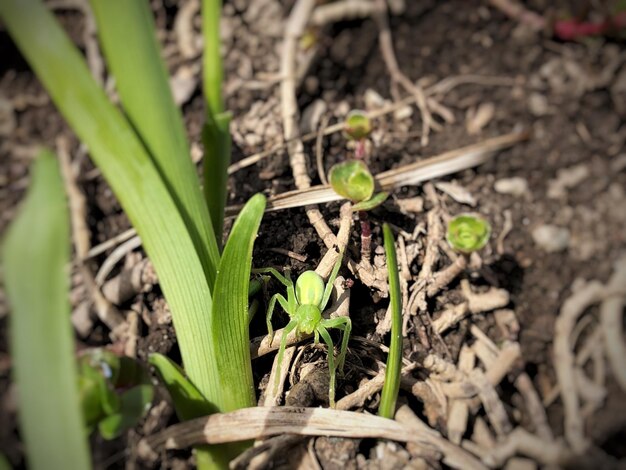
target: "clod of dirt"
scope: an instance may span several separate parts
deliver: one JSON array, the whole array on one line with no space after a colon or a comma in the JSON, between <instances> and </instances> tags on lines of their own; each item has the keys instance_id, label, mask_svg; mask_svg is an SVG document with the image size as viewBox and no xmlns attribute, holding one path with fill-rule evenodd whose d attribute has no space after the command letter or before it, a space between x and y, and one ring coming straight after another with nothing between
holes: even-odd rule
<instances>
[{"instance_id":1,"label":"clod of dirt","mask_svg":"<svg viewBox=\"0 0 626 470\"><path fill-rule=\"evenodd\" d=\"M537 245L545 251L549 253L563 251L569 246L570 240L570 231L564 228L546 224L538 227L533 230L532 235L533 239Z\"/></svg>"},{"instance_id":2,"label":"clod of dirt","mask_svg":"<svg viewBox=\"0 0 626 470\"><path fill-rule=\"evenodd\" d=\"M503 178L498 180L494 183L494 187L495 191L501 194L508 194L519 197L523 195L528 192L528 184L527 180L521 177L514 177L510 178Z\"/></svg>"},{"instance_id":3,"label":"clod of dirt","mask_svg":"<svg viewBox=\"0 0 626 470\"><path fill-rule=\"evenodd\" d=\"M557 178L549 181L547 194L549 198L553 198L555 199L566 196L567 190L573 188L581 183L588 178L590 173L587 165L583 164L579 164L571 167L559 170L557 174Z\"/></svg>"},{"instance_id":4,"label":"clod of dirt","mask_svg":"<svg viewBox=\"0 0 626 470\"><path fill-rule=\"evenodd\" d=\"M345 470L357 468L355 460L360 440L329 437L321 437L315 440L314 448L318 459L322 468L327 469Z\"/></svg>"},{"instance_id":5,"label":"clod of dirt","mask_svg":"<svg viewBox=\"0 0 626 470\"><path fill-rule=\"evenodd\" d=\"M13 106L9 100L1 94L0 97L0 135L7 136L15 130L17 123L14 111Z\"/></svg>"}]
</instances>

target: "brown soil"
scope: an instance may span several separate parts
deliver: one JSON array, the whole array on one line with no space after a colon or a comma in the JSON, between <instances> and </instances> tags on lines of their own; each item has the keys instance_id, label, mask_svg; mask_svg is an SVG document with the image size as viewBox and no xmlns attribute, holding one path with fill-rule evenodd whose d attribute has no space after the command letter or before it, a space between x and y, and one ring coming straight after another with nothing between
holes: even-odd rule
<instances>
[{"instance_id":1,"label":"brown soil","mask_svg":"<svg viewBox=\"0 0 626 470\"><path fill-rule=\"evenodd\" d=\"M492 221L494 236L483 254L483 268L471 279L476 288L489 285L508 289L520 329L523 364L543 398L556 383L552 354L555 318L577 279L607 281L626 246L625 225L626 57L619 41L593 37L577 43L563 43L531 32L480 1L408 2L404 14L390 18L394 44L402 71L412 80L425 79L431 83L453 76L470 74L514 78L512 86L473 84L459 86L438 99L453 112L457 121L432 134L429 145L422 149L419 138L421 125L417 108L406 118L386 117L376 123L383 140L373 149L370 166L375 173L520 128L532 129L532 139L503 152L485 165L444 178L466 188L477 200L475 209ZM225 5L224 35L227 106L233 113L233 161L276 145L282 139L278 86L265 82L259 90L245 85L278 72L284 20L293 3L274 0L231 1ZM70 136L76 151L79 145L4 31L0 29L0 99L11 103L16 126L0 142L0 232L8 225L28 184L28 166L38 145L54 147L57 136ZM337 23L320 38L321 51L298 94L301 111L320 98L325 102L334 122L352 108L364 108L368 89L390 100L390 78L378 47L378 29L370 19ZM326 250L301 208L266 214L254 250L254 266L291 267L295 274L315 267ZM88 199L93 245L103 242L131 226L113 195L86 155L78 151L81 173L80 185ZM624 463L626 423L625 395L608 373L606 402L587 422L587 431L598 448ZM122 305L151 317L150 325L143 323L136 352L141 360L154 350L178 358L175 333L157 286ZM275 195L294 188L286 155L280 152L230 177L229 203L241 203L257 191ZM24 461L17 431L7 338L7 306L0 305L0 449L18 469ZM323 468L375 468L377 464L373 442L340 440L316 439L313 450ZM387 341L375 333L376 324L384 315L388 300L375 301L371 291L357 281L352 292L353 334L379 342ZM125 464L148 465L129 450L146 429L144 422L125 438L107 444L93 438L97 468L122 468ZM381 223L386 220L409 233L426 220L425 212L404 215L392 201L373 212L373 248L382 245ZM470 341L469 325L476 324L496 342L504 339L490 314L464 320L443 338L455 362L461 345ZM559 252L546 252L532 239L533 230L546 223L570 230L569 246ZM198 87L182 107L192 143L198 143L204 104ZM153 2L166 44L174 44L172 25L179 2ZM467 134L468 114L487 103L494 106L494 115L478 135ZM347 150L341 133L325 139L325 168L344 158ZM69 9L56 12L79 45L83 46L83 16ZM349 364L373 367L372 355L383 361L385 356L352 342ZM574 186L553 192L559 172L581 164L585 175ZM495 182L514 177L524 179L528 188L520 195L502 194L494 189ZM563 435L563 411L560 399L546 407L550 424L556 436ZM89 335L79 340L82 347L108 343L107 328L97 322ZM339 384L339 398L355 389L364 373L356 365ZM189 453L166 454L159 468L189 468ZM430 306L435 317L445 303L459 301L458 282ZM438 192L443 209L452 215L472 209ZM272 356L254 361L255 380L266 383ZM414 329L410 332L405 352L416 360L421 349ZM301 363L319 362L325 368L325 351L310 349ZM498 253L496 239L504 227L507 210L513 226ZM499 389L509 411L515 407L515 394L509 385ZM85 296L79 276L75 276L72 300L76 307ZM153 432L175 421L170 408L165 407ZM399 199L424 195L421 188L405 188L393 195ZM305 403L314 406L324 404L325 396L312 388ZM281 248L306 256L304 263L274 252L270 248ZM338 217L337 203L320 208L329 222ZM393 453L388 469L406 466L401 452ZM251 337L265 333L262 317L251 324ZM591 309L587 332L598 323L598 311ZM537 1L526 3L542 12L549 2ZM375 412L378 398L374 396L363 409ZM421 254L410 267L412 274L420 272ZM106 253L93 260L95 270L106 257ZM320 183L312 163L309 174ZM527 415L515 419L523 425L529 421ZM171 60L172 73L182 61ZM356 228L352 246L360 244ZM275 466L283 465L282 456L276 456Z\"/></svg>"}]
</instances>

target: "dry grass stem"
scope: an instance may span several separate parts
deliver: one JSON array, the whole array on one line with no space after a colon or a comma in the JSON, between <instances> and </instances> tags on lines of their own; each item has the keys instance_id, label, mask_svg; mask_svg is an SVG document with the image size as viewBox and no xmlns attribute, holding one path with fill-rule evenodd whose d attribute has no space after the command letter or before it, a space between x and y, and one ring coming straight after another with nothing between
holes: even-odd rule
<instances>
[{"instance_id":1,"label":"dry grass stem","mask_svg":"<svg viewBox=\"0 0 626 470\"><path fill-rule=\"evenodd\" d=\"M266 388L259 401L259 406L267 407L278 406L280 403L283 393L286 379L289 373L291 363L296 350L296 346L286 347L281 364L278 364L278 354L274 359L271 371ZM278 384L276 381L276 377L278 374Z\"/></svg>"},{"instance_id":2,"label":"dry grass stem","mask_svg":"<svg viewBox=\"0 0 626 470\"><path fill-rule=\"evenodd\" d=\"M107 278L118 262L122 260L127 254L141 246L141 241L139 237L133 237L120 245L110 253L101 265L95 277L95 280L98 286L102 286Z\"/></svg>"},{"instance_id":3,"label":"dry grass stem","mask_svg":"<svg viewBox=\"0 0 626 470\"><path fill-rule=\"evenodd\" d=\"M86 288L94 304L99 319L111 330L111 334L115 336L115 331L124 324L124 318L120 313L103 295L96 283L92 272L83 260L90 248L90 234L86 224L87 216L86 201L76 182L69 151L69 143L66 138L59 137L57 141L57 149L62 173L69 202L72 233L75 247L78 266Z\"/></svg>"},{"instance_id":4,"label":"dry grass stem","mask_svg":"<svg viewBox=\"0 0 626 470\"><path fill-rule=\"evenodd\" d=\"M123 270L120 274L106 282L102 287L102 293L109 301L115 305L120 305L127 301L140 292L146 292L150 290L152 286L158 283L158 279L152 263L146 257L130 268Z\"/></svg>"}]
</instances>

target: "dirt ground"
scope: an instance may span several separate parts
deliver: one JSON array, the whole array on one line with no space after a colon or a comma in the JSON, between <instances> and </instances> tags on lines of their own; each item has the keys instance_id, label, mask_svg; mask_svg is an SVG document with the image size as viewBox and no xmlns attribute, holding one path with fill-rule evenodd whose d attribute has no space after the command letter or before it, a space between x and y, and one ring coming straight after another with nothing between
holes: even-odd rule
<instances>
[{"instance_id":1,"label":"dirt ground","mask_svg":"<svg viewBox=\"0 0 626 470\"><path fill-rule=\"evenodd\" d=\"M399 2L401 12L390 16L391 34L401 72L427 90L443 80L462 77L459 84L431 97L455 119L450 123L434 112L441 129L432 131L427 145L422 145L422 117L416 105L406 105L375 120L369 163L374 174L518 130L530 130L531 138L510 146L482 165L438 179L428 185L402 187L371 214L373 269L385 273L381 225L389 221L405 245L407 296L419 281L435 218L439 225L460 212L480 212L491 222L494 232L489 244L451 284L426 299L425 307L407 315L404 357L416 366L400 394L416 415L452 441L463 439L478 458L498 447L514 428L538 437L537 420L518 378L529 377L554 438L546 447L561 445L563 459L555 461L519 447L492 466L509 468L570 467L626 468L626 390L621 388L601 334L601 301L582 307L574 331L565 332L574 357L591 352L576 362L577 390L560 391L555 360L556 319L566 311L567 301L593 279L608 284L626 253L626 56L621 39L603 36L567 42L534 31L478 0ZM80 187L88 200L88 222L94 247L131 228L116 199L4 31L0 29L0 233L7 227L29 182L28 168L38 146L56 147L60 136L68 137ZM223 29L227 106L232 112L233 162L282 144L280 66L285 23L294 2L273 0L229 0L224 7ZM379 47L379 30L373 18L343 20L317 30L316 54L297 91L303 134L319 129L321 116L330 125L341 121L350 109L377 110L394 102L394 86ZM408 468L446 467L440 460L393 442L320 437L295 440L267 457L271 468L295 468L297 464L327 468ZM521 348L497 384L490 385L511 429L501 434L486 407L470 405L465 427L453 427L452 409L463 400L445 395L434 405L417 392L415 383L437 374L423 364L429 354L458 365L463 349L475 353L475 369L485 374L508 346ZM152 3L170 72L174 76L194 155L199 156L203 106L200 83L197 10L185 24L180 13L193 8L194 1L156 0ZM344 267L341 274L352 280L350 313L354 326L345 377L339 379L337 398L347 397L377 373L386 356L377 345L389 341L383 325L389 299ZM303 207L266 213L254 250L253 266L290 267L295 274L316 267L327 249L308 219ZM190 451L169 452L153 463L139 457L134 449L140 438L176 422L165 392L159 393L150 416L126 436L110 443L91 438L96 468L192 468ZM147 280L140 290L116 305L128 319L131 311L139 323L132 351L142 360L155 351L180 359L171 317L157 285ZM272 196L296 188L285 148L230 175L228 204L240 204L258 191ZM2 302L0 310L0 449L18 469L24 465L16 421L16 408L7 338L8 307ZM301 342L287 403L326 407L326 350ZM73 318L85 327L77 333L78 348L110 344L109 329L97 319L80 275L74 272L72 286ZM440 335L432 325L444 312L478 294L491 295L497 288L507 291L507 300L493 308L477 308ZM580 457L571 452L563 394L578 395L586 439L592 444ZM83 50L90 38L83 13L70 2L56 2L56 15ZM322 139L325 170L352 152L340 131ZM580 2L525 1L528 8L550 17L579 12ZM254 360L253 371L261 394L265 390L274 354ZM126 255L108 276L110 280L141 262L145 256L139 247ZM330 227L337 231L340 204L330 202L319 207ZM312 184L321 184L315 163L315 140L305 142ZM377 391L351 408L375 414L381 394ZM435 273L452 264L442 244L436 244ZM360 240L358 222L352 229L349 254L358 261ZM95 274L117 244L89 260ZM263 317L251 323L251 338L265 334ZM399 86L399 99L409 95Z\"/></svg>"}]
</instances>

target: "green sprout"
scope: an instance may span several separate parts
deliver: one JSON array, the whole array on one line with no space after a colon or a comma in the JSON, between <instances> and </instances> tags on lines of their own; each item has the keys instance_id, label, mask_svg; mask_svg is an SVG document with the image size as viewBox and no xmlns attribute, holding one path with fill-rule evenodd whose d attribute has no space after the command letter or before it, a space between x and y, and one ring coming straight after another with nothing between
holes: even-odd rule
<instances>
[{"instance_id":1,"label":"green sprout","mask_svg":"<svg viewBox=\"0 0 626 470\"><path fill-rule=\"evenodd\" d=\"M270 299L266 317L268 333L272 339L274 334L271 319L277 301L291 319L284 329L281 338L277 361L280 366L282 362L286 346L287 335L295 329L297 334L314 334L314 340L315 344L319 343L320 335L328 347L328 360L330 377L329 396L330 407L335 407L335 374L337 367L342 373L345 360L349 336L351 331L351 321L349 317L340 317L328 319L323 319L322 314L328 304L334 283L341 265L343 253L338 259L325 286L321 277L314 271L307 271L301 274L296 281L295 289L288 270L282 275L273 268L264 268L253 271L257 273L270 273L287 288L287 298L277 292ZM328 329L335 328L343 331L341 347L336 366L334 360L334 345ZM278 375L274 387L278 387Z\"/></svg>"},{"instance_id":2,"label":"green sprout","mask_svg":"<svg viewBox=\"0 0 626 470\"><path fill-rule=\"evenodd\" d=\"M120 357L111 352L101 348L95 348L82 353L78 360L79 368L79 390L84 419L88 431L92 432L96 426L102 437L109 440L118 437L122 432L135 425L138 421L149 409L153 398L153 389L148 372L135 360L128 357Z\"/></svg>"},{"instance_id":3,"label":"green sprout","mask_svg":"<svg viewBox=\"0 0 626 470\"><path fill-rule=\"evenodd\" d=\"M384 202L389 194L385 192L378 193L374 195L375 185L375 180L365 163L360 160L349 160L335 165L330 169L329 178L330 185L337 194L354 202L353 210L358 211L365 211L370 210L378 206Z\"/></svg>"},{"instance_id":4,"label":"green sprout","mask_svg":"<svg viewBox=\"0 0 626 470\"><path fill-rule=\"evenodd\" d=\"M478 215L469 213L459 215L453 218L448 224L446 237L448 242L452 248L464 254L468 254L481 249L487 244L491 233L491 226L484 218Z\"/></svg>"},{"instance_id":5,"label":"green sprout","mask_svg":"<svg viewBox=\"0 0 626 470\"><path fill-rule=\"evenodd\" d=\"M364 111L354 109L356 110L349 111L344 124L344 134L348 139L357 141L362 140L368 137L372 130L372 124L370 119Z\"/></svg>"}]
</instances>

